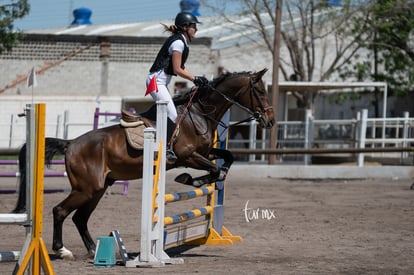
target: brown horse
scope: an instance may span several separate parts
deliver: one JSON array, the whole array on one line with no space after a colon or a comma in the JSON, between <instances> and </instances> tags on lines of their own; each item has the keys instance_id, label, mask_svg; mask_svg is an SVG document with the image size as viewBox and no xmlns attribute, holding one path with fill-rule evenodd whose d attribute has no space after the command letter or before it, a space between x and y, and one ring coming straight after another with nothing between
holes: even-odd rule
<instances>
[{"instance_id":1,"label":"brown horse","mask_svg":"<svg viewBox=\"0 0 414 275\"><path fill-rule=\"evenodd\" d=\"M87 226L88 220L107 188L117 180L129 180L142 178L143 151L134 149L127 143L124 129L119 125L93 130L73 140L65 140L53 138L46 138L46 161L50 160L57 152L65 155L66 172L72 188L67 198L53 208L54 223L53 244L53 249L61 258L74 259L72 252L64 247L62 239L62 228L64 220L72 211L76 211L72 218L90 255L94 254L96 248ZM179 167L188 167L208 171L207 175L194 178L187 174L179 175L175 180L181 183L197 186L213 182L218 179L223 180L233 161L231 153L226 150L214 148L214 133L224 113L234 104L238 105L251 115L252 119L259 121L263 127L269 128L273 126L274 120L273 110L263 83L262 77L268 69L255 73L248 72L228 73L213 80L209 85L199 88L191 103L187 105L190 95L176 103L179 116L184 113L180 123L178 136L174 140L173 148L178 158L175 164L167 164L167 169ZM220 168L212 161L219 158L223 159L224 163Z\"/></svg>"}]
</instances>

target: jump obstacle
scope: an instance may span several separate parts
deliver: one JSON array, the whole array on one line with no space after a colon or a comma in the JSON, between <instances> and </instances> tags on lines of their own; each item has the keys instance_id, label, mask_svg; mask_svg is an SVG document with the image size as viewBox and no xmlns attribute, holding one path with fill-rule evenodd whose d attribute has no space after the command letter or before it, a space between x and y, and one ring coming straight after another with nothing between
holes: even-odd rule
<instances>
[{"instance_id":1,"label":"jump obstacle","mask_svg":"<svg viewBox=\"0 0 414 275\"><path fill-rule=\"evenodd\" d=\"M167 264L181 264L185 261L180 258L170 258L164 250L184 244L189 245L231 245L236 242L242 242L242 237L233 235L223 224L224 218L224 196L225 186L224 182L209 185L205 187L185 192L165 194L165 177L166 170L165 153L166 149L162 141L166 140L167 128L167 102L159 101L157 105L157 130L150 128L144 129L144 151L141 223L140 254L134 259L126 262L125 267L155 267ZM165 217L165 204L196 198L196 197L207 196L207 205L181 214ZM204 215L205 219L201 221L191 221ZM216 188L218 190L216 199Z\"/></svg>"},{"instance_id":2,"label":"jump obstacle","mask_svg":"<svg viewBox=\"0 0 414 275\"><path fill-rule=\"evenodd\" d=\"M42 236L43 195L44 183L44 164L45 142L45 104L36 104L34 105L28 105L26 109L27 126L27 132L26 137L28 150L26 150L28 174L26 188L26 204L27 208L26 213L18 214L0 214L0 224L23 224L26 228L26 239L22 249L21 253L9 252L2 252L2 256L6 257L8 260L13 257L18 258L18 262L15 267L13 274L22 275L29 268L32 274L36 275L41 274L42 267L45 274L55 274L45 245Z\"/></svg>"}]
</instances>

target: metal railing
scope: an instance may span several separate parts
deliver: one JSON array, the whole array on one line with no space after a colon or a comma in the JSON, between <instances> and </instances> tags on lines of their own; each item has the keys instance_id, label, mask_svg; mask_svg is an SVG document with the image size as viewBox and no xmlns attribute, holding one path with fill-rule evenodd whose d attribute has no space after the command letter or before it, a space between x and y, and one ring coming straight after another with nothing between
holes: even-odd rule
<instances>
[{"instance_id":1,"label":"metal railing","mask_svg":"<svg viewBox=\"0 0 414 275\"><path fill-rule=\"evenodd\" d=\"M363 165L365 157L397 158L399 163L409 162L413 155L411 150L414 145L414 118L410 118L407 112L403 117L389 118L368 118L368 112L364 110L358 114L356 119L340 120L317 120L312 117L311 110L307 110L304 121L279 121L278 125L276 150L269 150L270 131L259 127L256 121L245 123L235 127L230 127L229 132L228 147L235 154L236 160L267 163L269 153L277 154L279 163L302 163L306 165L312 162L311 157L316 154L345 154L356 160L359 166ZM103 126L118 115L114 113L102 113L97 108L93 123L70 123L69 118L69 111L65 112L63 118L58 116L55 123L47 123L46 135L50 137L72 138L99 126ZM18 119L16 115L12 115L10 124L0 124L0 151L15 150L24 143L24 119ZM377 148L374 150L367 150L370 148Z\"/></svg>"},{"instance_id":2,"label":"metal railing","mask_svg":"<svg viewBox=\"0 0 414 275\"><path fill-rule=\"evenodd\" d=\"M246 132L246 129L230 129L229 149L237 156L236 160L255 162L261 162L266 161L269 154L277 154L279 162L301 162L306 165L311 162L310 157L317 154L345 154L355 158L359 166L363 166L365 156L387 158L397 158L399 163L412 161L414 141L414 118L410 118L407 112L403 117L395 118L368 118L368 110L363 110L356 119L342 120L315 120L312 116L310 110L308 110L304 121L278 121L278 134L276 150L263 149L270 147L268 143L270 130L254 130L251 128L258 128L257 123L251 122L243 125L249 129L248 133L259 133L263 131L259 136L250 134L248 139L231 139L235 136L243 136L242 132ZM230 131L239 131L240 135L236 133Z\"/></svg>"}]
</instances>

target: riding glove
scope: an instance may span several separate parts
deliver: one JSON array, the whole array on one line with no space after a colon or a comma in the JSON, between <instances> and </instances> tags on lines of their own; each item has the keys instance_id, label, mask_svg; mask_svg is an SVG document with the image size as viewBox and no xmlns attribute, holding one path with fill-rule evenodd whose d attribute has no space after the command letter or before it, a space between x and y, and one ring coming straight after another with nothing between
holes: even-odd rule
<instances>
[{"instance_id":1,"label":"riding glove","mask_svg":"<svg viewBox=\"0 0 414 275\"><path fill-rule=\"evenodd\" d=\"M202 76L195 76L193 82L196 86L203 87L201 86L206 86L209 82L206 77Z\"/></svg>"}]
</instances>

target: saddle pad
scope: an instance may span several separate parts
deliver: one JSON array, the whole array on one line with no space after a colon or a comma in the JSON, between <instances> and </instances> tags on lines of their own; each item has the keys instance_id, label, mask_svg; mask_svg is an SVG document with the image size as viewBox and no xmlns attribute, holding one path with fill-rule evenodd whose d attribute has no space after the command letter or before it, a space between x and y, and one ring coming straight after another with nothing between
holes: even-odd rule
<instances>
[{"instance_id":1,"label":"saddle pad","mask_svg":"<svg viewBox=\"0 0 414 275\"><path fill-rule=\"evenodd\" d=\"M135 127L131 127L125 128L125 131L129 145L135 149L143 149L144 141L144 130L146 127L144 123L143 123Z\"/></svg>"}]
</instances>

